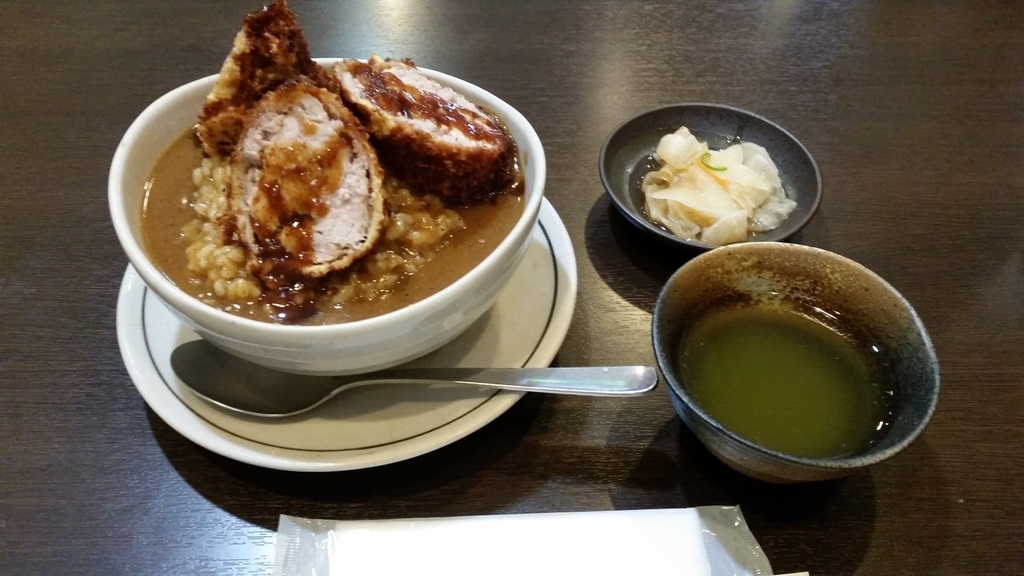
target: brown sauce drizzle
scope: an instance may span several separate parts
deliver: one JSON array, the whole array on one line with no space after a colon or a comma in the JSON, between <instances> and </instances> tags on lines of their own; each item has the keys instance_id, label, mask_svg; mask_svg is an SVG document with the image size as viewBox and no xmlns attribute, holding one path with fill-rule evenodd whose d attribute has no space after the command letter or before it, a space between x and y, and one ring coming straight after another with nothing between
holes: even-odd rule
<instances>
[{"instance_id":1,"label":"brown sauce drizzle","mask_svg":"<svg viewBox=\"0 0 1024 576\"><path fill-rule=\"evenodd\" d=\"M325 197L338 189L344 173L344 160L355 147L348 135L334 133L322 148L306 146L301 142L276 143L262 151L263 166L258 179L259 190L253 201L252 212L253 233L260 250L251 263L251 270L261 281L266 289L261 299L274 310L274 316L283 322L296 322L317 313L315 302L321 281L303 274L302 268L315 263L315 254L312 243L315 220L326 215L329 210ZM315 89L300 86L278 90L271 97L276 108L284 109L306 95L316 96ZM316 134L318 126L307 120L301 128L304 135Z\"/></svg>"},{"instance_id":2,"label":"brown sauce drizzle","mask_svg":"<svg viewBox=\"0 0 1024 576\"><path fill-rule=\"evenodd\" d=\"M502 142L504 134L491 118L430 93L422 91L401 81L396 75L363 62L351 62L348 70L362 87L364 96L373 101L377 106L393 115L400 115L407 118L430 119L440 125L457 129L475 139L483 139L495 144ZM405 62L411 66L412 62Z\"/></svg>"}]
</instances>

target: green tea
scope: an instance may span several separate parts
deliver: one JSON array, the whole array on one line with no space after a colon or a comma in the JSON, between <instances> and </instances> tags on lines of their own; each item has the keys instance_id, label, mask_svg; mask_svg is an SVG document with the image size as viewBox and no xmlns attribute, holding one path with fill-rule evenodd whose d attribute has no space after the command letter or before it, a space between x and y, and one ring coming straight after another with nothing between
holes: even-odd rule
<instances>
[{"instance_id":1,"label":"green tea","mask_svg":"<svg viewBox=\"0 0 1024 576\"><path fill-rule=\"evenodd\" d=\"M680 353L681 372L689 392L700 406L713 418L737 434L762 446L792 455L817 458L846 456L863 452L883 436L892 419L893 390L878 362L867 350L821 322L780 306L765 306L716 309L697 322L683 338Z\"/></svg>"}]
</instances>

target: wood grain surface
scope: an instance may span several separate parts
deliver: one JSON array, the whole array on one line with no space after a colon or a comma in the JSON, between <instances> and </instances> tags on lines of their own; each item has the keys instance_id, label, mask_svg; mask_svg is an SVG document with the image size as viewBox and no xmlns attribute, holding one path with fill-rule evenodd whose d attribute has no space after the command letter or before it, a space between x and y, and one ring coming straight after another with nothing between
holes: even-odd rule
<instances>
[{"instance_id":1,"label":"wood grain surface","mask_svg":"<svg viewBox=\"0 0 1024 576\"><path fill-rule=\"evenodd\" d=\"M573 324L556 362L563 365L654 363L649 334L652 303L663 281L683 260L640 237L611 207L598 179L596 154L615 125L645 109L686 100L726 103L756 111L789 129L814 154L826 182L822 208L797 240L850 256L883 276L912 302L931 333L942 367L942 396L930 428L905 453L862 474L825 484L778 487L747 480L716 462L674 415L663 388L641 399L625 401L529 396L481 432L427 456L375 470L317 475L265 471L214 455L181 437L149 410L132 385L121 361L114 329L117 289L127 262L109 223L105 182L112 154L125 129L143 108L173 87L217 71L243 16L256 2L160 1L35 2L15 0L0 3L0 457L0 574L270 574L277 515L358 519L739 504L776 571L821 574L1018 574L1024 572L1024 4L1018 2L721 2L689 4L652 1L543 2L291 1L316 56L398 55L485 87L517 108L534 124L549 157L547 195L570 231L579 262L579 297Z\"/></svg>"}]
</instances>

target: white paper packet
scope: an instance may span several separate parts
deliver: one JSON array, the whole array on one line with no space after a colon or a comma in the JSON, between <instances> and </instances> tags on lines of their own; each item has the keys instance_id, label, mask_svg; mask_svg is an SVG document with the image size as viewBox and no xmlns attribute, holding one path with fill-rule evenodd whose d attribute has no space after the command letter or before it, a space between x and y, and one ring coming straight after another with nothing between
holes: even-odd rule
<instances>
[{"instance_id":1,"label":"white paper packet","mask_svg":"<svg viewBox=\"0 0 1024 576\"><path fill-rule=\"evenodd\" d=\"M771 566L748 528L738 507L707 506L699 508L499 515L446 518L369 521L337 521L305 519L282 515L278 524L274 576L364 576L414 574L418 576L521 576L616 575L771 576Z\"/></svg>"}]
</instances>

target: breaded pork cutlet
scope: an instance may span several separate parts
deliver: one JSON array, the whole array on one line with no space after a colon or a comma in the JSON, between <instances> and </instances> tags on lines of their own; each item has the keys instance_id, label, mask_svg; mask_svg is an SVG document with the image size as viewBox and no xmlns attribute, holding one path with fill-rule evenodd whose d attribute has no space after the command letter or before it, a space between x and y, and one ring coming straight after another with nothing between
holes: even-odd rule
<instances>
[{"instance_id":1,"label":"breaded pork cutlet","mask_svg":"<svg viewBox=\"0 0 1024 576\"><path fill-rule=\"evenodd\" d=\"M232 181L228 199L237 218L238 235L248 248L251 269L271 288L278 288L298 277L317 278L329 272L346 268L373 247L380 235L385 218L382 172L362 125L343 104L338 95L302 78L286 82L263 98L248 117L231 160Z\"/></svg>"},{"instance_id":2,"label":"breaded pork cutlet","mask_svg":"<svg viewBox=\"0 0 1024 576\"><path fill-rule=\"evenodd\" d=\"M343 99L364 121L385 167L417 192L435 194L451 205L472 204L507 189L513 182L516 150L513 141L494 118L454 90L427 77L410 61L385 60L375 55L366 62L346 60L336 64L334 71L340 83Z\"/></svg>"},{"instance_id":3,"label":"breaded pork cutlet","mask_svg":"<svg viewBox=\"0 0 1024 576\"><path fill-rule=\"evenodd\" d=\"M330 272L345 269L375 246L386 220L382 170L362 124L341 102L339 85L332 75L313 61L299 25L285 0L278 0L247 16L201 113L198 132L206 155L229 159L230 184L227 192L232 219L218 223L226 237L245 246L251 271L266 287L276 290L321 277Z\"/></svg>"},{"instance_id":4,"label":"breaded pork cutlet","mask_svg":"<svg viewBox=\"0 0 1024 576\"><path fill-rule=\"evenodd\" d=\"M200 115L198 132L205 154L226 157L231 154L241 133L246 115L265 94L288 80L303 76L315 85L335 91L339 89L332 75L312 60L308 46L294 13L288 8L286 0L275 0L261 10L248 15L243 22L243 27L235 37L232 50L224 62L213 89L208 96Z\"/></svg>"}]
</instances>

